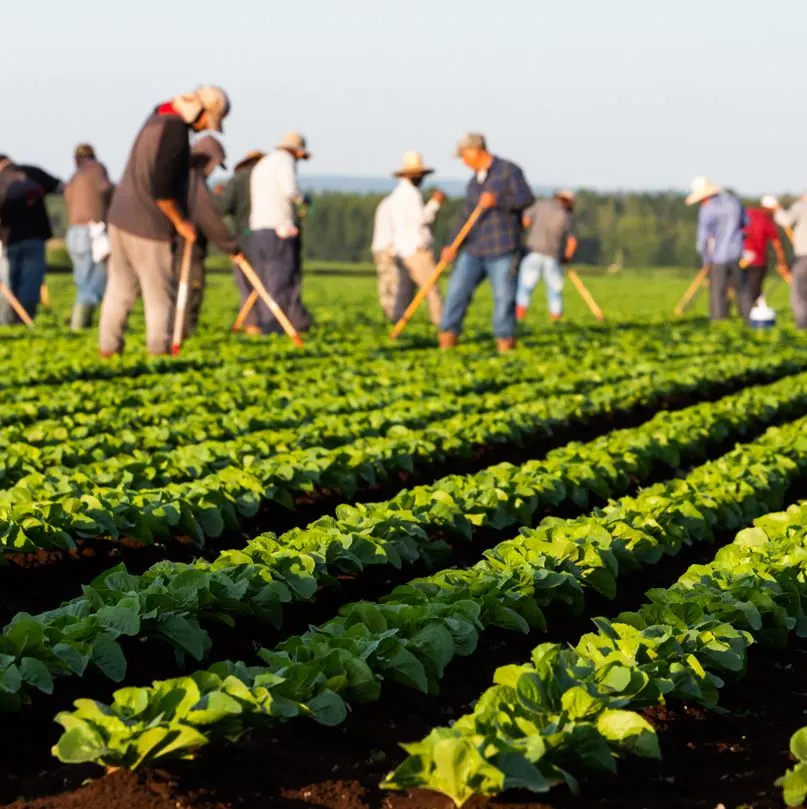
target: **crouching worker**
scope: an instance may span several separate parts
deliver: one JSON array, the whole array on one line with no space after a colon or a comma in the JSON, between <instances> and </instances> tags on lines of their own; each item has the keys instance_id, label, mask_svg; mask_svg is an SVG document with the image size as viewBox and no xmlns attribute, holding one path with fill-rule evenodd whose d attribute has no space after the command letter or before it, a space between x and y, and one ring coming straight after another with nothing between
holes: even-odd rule
<instances>
[{"instance_id":1,"label":"crouching worker","mask_svg":"<svg viewBox=\"0 0 807 809\"><path fill-rule=\"evenodd\" d=\"M191 151L191 169L189 185L189 217L196 230L196 240L193 245L190 269L188 305L184 332L186 336L195 332L198 325L205 287L205 275L204 264L207 257L209 241L229 256L240 254L236 240L221 217L207 183L208 178L217 167L224 167L226 157L222 144L213 136L205 136L195 142ZM175 244L175 273L178 281L185 241L178 237Z\"/></svg>"}]
</instances>

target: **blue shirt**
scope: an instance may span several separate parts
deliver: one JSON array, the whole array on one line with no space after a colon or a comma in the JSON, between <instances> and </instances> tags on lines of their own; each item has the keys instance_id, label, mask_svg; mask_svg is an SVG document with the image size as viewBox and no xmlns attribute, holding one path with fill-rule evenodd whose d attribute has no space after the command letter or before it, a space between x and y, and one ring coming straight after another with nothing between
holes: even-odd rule
<instances>
[{"instance_id":1,"label":"blue shirt","mask_svg":"<svg viewBox=\"0 0 807 809\"><path fill-rule=\"evenodd\" d=\"M748 221L746 213L740 200L734 196L725 192L721 192L702 204L699 212L697 236L697 249L705 263L718 264L729 264L739 261L743 252L743 229Z\"/></svg>"},{"instance_id":2,"label":"blue shirt","mask_svg":"<svg viewBox=\"0 0 807 809\"><path fill-rule=\"evenodd\" d=\"M482 192L489 191L496 195L496 206L483 213L461 247L472 255L482 257L500 256L520 250L522 230L522 212L534 202L534 197L521 169L509 161L494 157L482 182L474 175L467 185L465 202L457 233L477 205Z\"/></svg>"}]
</instances>

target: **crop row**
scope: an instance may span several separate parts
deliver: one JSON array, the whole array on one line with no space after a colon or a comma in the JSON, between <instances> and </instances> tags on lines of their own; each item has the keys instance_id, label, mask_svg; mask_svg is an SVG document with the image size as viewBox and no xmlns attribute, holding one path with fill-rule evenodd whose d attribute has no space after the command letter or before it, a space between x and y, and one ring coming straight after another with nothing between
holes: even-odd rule
<instances>
[{"instance_id":1,"label":"crop row","mask_svg":"<svg viewBox=\"0 0 807 809\"><path fill-rule=\"evenodd\" d=\"M224 551L212 562L199 561L191 565L163 561L137 577L118 566L86 586L83 595L39 616L19 615L2 631L0 651L18 666L23 657L35 658L46 666L50 680L95 666L117 681L124 677L127 665L118 641L127 636L155 637L174 645L179 653L199 659L209 653L211 641L203 624L232 621L245 613L279 627L287 603L313 598L318 588L339 572L355 574L370 566L411 564L420 559L431 561L445 556L445 544L432 538L436 532L470 539L472 524L498 528L530 524L534 514L567 501L585 508L591 495L603 498L624 493L632 480L642 480L659 468L671 470L702 456L711 447L807 409L807 373L763 387L747 389L714 403L706 403L672 413L661 413L640 427L612 432L585 444L573 444L553 451L542 461L532 461L519 468L505 463L473 476L455 476L399 494L389 502L338 508L336 517L321 518L306 529L294 529L277 539L272 533L255 538L241 550ZM25 637L24 647L13 639Z\"/></svg>"},{"instance_id":2,"label":"crop row","mask_svg":"<svg viewBox=\"0 0 807 809\"><path fill-rule=\"evenodd\" d=\"M747 648L756 641L783 645L789 632L807 635L803 606L807 593L807 504L758 519L755 527L741 531L732 544L720 550L711 564L692 566L671 588L650 590L647 602L636 611L623 613L613 620L595 619L596 631L583 636L574 648L548 643L536 647L529 664L504 666L495 672L494 685L480 697L473 710L449 728L436 728L423 741L403 746L410 755L384 783L389 788L425 787L448 794L459 806L474 794L494 795L513 786L541 793L562 782L577 790L577 783L567 767L577 765L613 772L616 758L628 754L660 758L659 742L651 725L634 711L677 698L714 708L725 677L735 677L745 671ZM799 778L792 772L785 781L788 801L799 804L805 795L803 770ZM803 733L794 743L797 754L805 752Z\"/></svg>"},{"instance_id":3,"label":"crop row","mask_svg":"<svg viewBox=\"0 0 807 809\"><path fill-rule=\"evenodd\" d=\"M397 588L380 603L358 602L341 608L339 617L258 654L264 665L251 666L227 661L184 677L118 690L111 705L82 699L56 719L66 729L54 751L62 761L96 763L134 768L163 757L187 757L214 738L236 739L250 729L307 715L324 724L340 724L347 716L346 700L371 701L379 698L383 681L392 681L424 691L434 692L447 664L457 655L468 656L476 649L479 632L491 625L524 632L546 626L542 609L551 604L581 610L585 587L612 595L620 565L632 568L657 561L665 554L675 554L682 544L713 539L712 526L734 529L772 508L780 508L789 483L807 468L807 417L782 428L771 428L762 439L694 470L686 479L656 485L635 498L626 498L590 516L571 521L553 520L487 552L482 560L466 570L447 570Z\"/></svg>"},{"instance_id":4,"label":"crop row","mask_svg":"<svg viewBox=\"0 0 807 809\"><path fill-rule=\"evenodd\" d=\"M128 535L148 544L158 537L169 538L173 532L183 533L202 545L206 537L217 537L255 515L264 501L293 507L292 494L321 488L335 490L350 498L362 480L371 484L398 471L412 471L415 466L470 454L472 447L494 443L518 442L610 414L635 410L639 405L659 404L672 395L705 393L730 381L747 382L776 378L803 368L807 358L775 357L743 359L731 357L710 364L708 368L677 369L594 389L589 396L575 395L548 398L511 407L506 411L457 416L420 431L395 427L384 437L357 441L335 449L307 448L252 461L244 468L228 467L188 482L138 490L119 485L109 486L102 480L76 471L66 476L31 474L0 494L0 545L8 551L29 551L41 548L73 548L75 538ZM137 474L148 477L148 465Z\"/></svg>"},{"instance_id":5,"label":"crop row","mask_svg":"<svg viewBox=\"0 0 807 809\"><path fill-rule=\"evenodd\" d=\"M161 485L199 476L229 465L242 466L245 458L267 458L290 449L314 446L333 448L363 437L381 436L396 425L419 430L454 415L499 410L544 396L584 392L606 381L611 384L653 372L654 366L604 368L596 377L587 371L547 377L547 368L539 365L510 384L499 374L474 376L473 381L441 386L399 384L397 388L381 387L365 393L359 401L338 391L332 394L314 391L290 401L288 392L251 398L252 404L235 401L231 393L200 412L187 409L187 403L168 403L130 412L105 408L75 429L69 429L63 419L0 430L0 438L8 439L0 481L8 487L31 473L47 472L49 478L75 468L92 478L113 486L117 477L131 487ZM709 357L666 364L665 371L714 362ZM151 472L138 482L135 474L147 465Z\"/></svg>"}]
</instances>

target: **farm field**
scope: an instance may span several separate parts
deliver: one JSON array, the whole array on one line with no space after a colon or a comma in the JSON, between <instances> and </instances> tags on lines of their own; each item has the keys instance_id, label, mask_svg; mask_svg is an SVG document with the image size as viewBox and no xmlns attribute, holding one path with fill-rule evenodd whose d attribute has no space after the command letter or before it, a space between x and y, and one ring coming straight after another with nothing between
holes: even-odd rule
<instances>
[{"instance_id":1,"label":"farm field","mask_svg":"<svg viewBox=\"0 0 807 809\"><path fill-rule=\"evenodd\" d=\"M94 333L71 335L63 323L73 298L69 276L48 279L55 310L44 312L33 329L0 332L0 583L0 736L0 806L18 809L264 809L446 809L455 805L508 808L785 807L779 777L793 806L807 789L807 645L807 338L792 328L783 284L770 297L781 323L765 334L705 319L705 294L683 320L669 315L690 278L662 270L582 275L609 318L599 326L572 289L566 291L568 318L548 324L541 286L514 353L498 356L489 331L490 298L481 288L459 349L441 354L423 311L394 344L376 306L374 277L332 275L307 278L306 297L317 323L301 351L285 339L230 335L238 304L230 277L211 276L200 331L175 358L146 358L139 310L132 319L123 358L100 362Z\"/></svg>"}]
</instances>

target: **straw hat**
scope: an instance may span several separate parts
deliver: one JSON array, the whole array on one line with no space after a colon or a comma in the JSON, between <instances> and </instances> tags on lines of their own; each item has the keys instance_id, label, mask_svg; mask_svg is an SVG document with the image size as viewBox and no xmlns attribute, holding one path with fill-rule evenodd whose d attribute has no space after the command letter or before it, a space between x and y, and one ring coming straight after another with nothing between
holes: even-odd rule
<instances>
[{"instance_id":1,"label":"straw hat","mask_svg":"<svg viewBox=\"0 0 807 809\"><path fill-rule=\"evenodd\" d=\"M289 150L302 153L302 159L306 160L310 159L311 155L307 148L306 138L298 132L290 131L284 135L283 140L278 144L276 148Z\"/></svg>"},{"instance_id":2,"label":"straw hat","mask_svg":"<svg viewBox=\"0 0 807 809\"><path fill-rule=\"evenodd\" d=\"M691 185L691 192L687 197L685 201L686 205L694 205L704 200L721 192L722 188L709 182L705 177L700 176L693 179Z\"/></svg>"},{"instance_id":3,"label":"straw hat","mask_svg":"<svg viewBox=\"0 0 807 809\"><path fill-rule=\"evenodd\" d=\"M243 168L252 163L255 163L267 155L263 151L257 150L251 150L233 167L233 171L238 171Z\"/></svg>"},{"instance_id":4,"label":"straw hat","mask_svg":"<svg viewBox=\"0 0 807 809\"><path fill-rule=\"evenodd\" d=\"M764 195L761 199L760 203L762 208L773 210L777 210L780 206L777 197L770 195Z\"/></svg>"},{"instance_id":5,"label":"straw hat","mask_svg":"<svg viewBox=\"0 0 807 809\"><path fill-rule=\"evenodd\" d=\"M563 189L555 192L555 197L568 201L570 204L574 204L576 197L575 192L571 190L567 189Z\"/></svg>"},{"instance_id":6,"label":"straw hat","mask_svg":"<svg viewBox=\"0 0 807 809\"><path fill-rule=\"evenodd\" d=\"M399 177L422 176L433 173L434 169L428 167L424 164L422 154L415 151L409 151L404 154L401 168L393 172L393 176Z\"/></svg>"}]
</instances>

